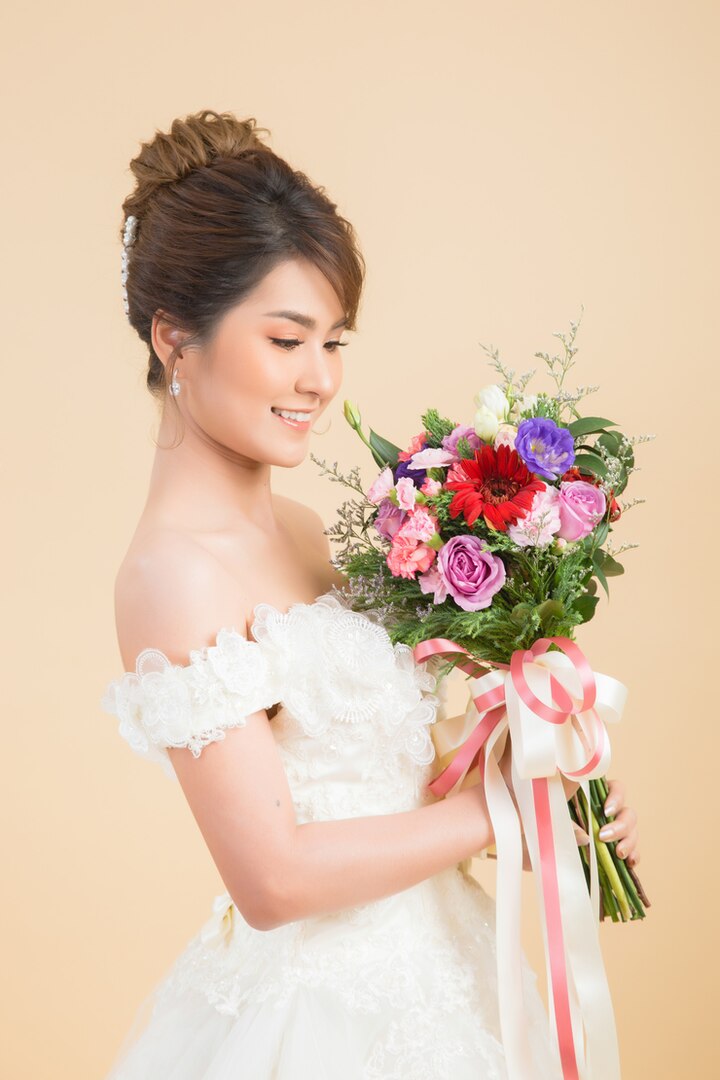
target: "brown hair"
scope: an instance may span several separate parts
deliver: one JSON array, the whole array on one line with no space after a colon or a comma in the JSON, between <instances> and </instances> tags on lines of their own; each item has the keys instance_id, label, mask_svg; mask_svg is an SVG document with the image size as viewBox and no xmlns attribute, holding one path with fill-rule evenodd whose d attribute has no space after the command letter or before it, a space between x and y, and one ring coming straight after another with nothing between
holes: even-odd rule
<instances>
[{"instance_id":1,"label":"brown hair","mask_svg":"<svg viewBox=\"0 0 720 1080\"><path fill-rule=\"evenodd\" d=\"M240 120L231 113L203 110L172 122L169 132L157 131L130 163L137 187L123 202L122 240L127 215L137 216L136 238L129 250L126 283L129 321L150 350L147 387L156 398L163 400L181 347L208 345L223 315L250 293L281 260L301 256L313 262L331 282L348 318L347 329L354 330L366 268L352 225L342 217L322 186L314 186L305 173L295 170L259 139L259 133L269 129L258 127L254 118ZM152 348L152 318L157 312L189 336L173 352L166 370Z\"/></svg>"}]
</instances>

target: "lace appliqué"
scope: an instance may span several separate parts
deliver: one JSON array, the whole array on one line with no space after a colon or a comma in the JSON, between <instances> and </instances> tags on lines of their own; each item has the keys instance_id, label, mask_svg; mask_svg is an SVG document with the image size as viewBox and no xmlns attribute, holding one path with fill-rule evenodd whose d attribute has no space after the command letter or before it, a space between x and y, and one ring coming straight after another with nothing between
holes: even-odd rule
<instances>
[{"instance_id":1,"label":"lace appliqu\u00e9","mask_svg":"<svg viewBox=\"0 0 720 1080\"><path fill-rule=\"evenodd\" d=\"M345 606L336 596L328 593L309 605L296 605L284 614L266 603L256 606L252 634L262 646L283 684L282 704L301 732L310 737L324 736L331 730L337 742L370 737L377 754L367 762L368 773L383 770L383 762L403 755L419 766L434 760L435 752L428 727L435 721L437 699L432 693L436 681L423 664L416 664L409 646L392 644L385 628L368 613L358 613ZM355 725L359 728L354 734L340 729Z\"/></svg>"},{"instance_id":2,"label":"lace appliqu\u00e9","mask_svg":"<svg viewBox=\"0 0 720 1080\"><path fill-rule=\"evenodd\" d=\"M466 1067L482 1065L481 1075L489 1080L506 1080L507 1074L499 1027L496 972L495 903L476 880L451 867L401 892L371 903L257 932L248 926L226 893L215 898L212 916L186 948L155 992L157 1001L170 1003L185 992L198 993L223 1015L238 1016L244 1008L260 1003L280 1006L288 1002L300 987L324 989L353 1013L377 1017L378 1031L362 1077L369 1080L449 1080L470 1074ZM553 1060L546 1015L536 991L536 975L523 958L530 1036L540 1062ZM559 1079L549 1066L537 1075Z\"/></svg>"},{"instance_id":3,"label":"lace appliqu\u00e9","mask_svg":"<svg viewBox=\"0 0 720 1080\"><path fill-rule=\"evenodd\" d=\"M166 751L167 747L188 747L196 758L210 742L223 739L228 728L243 725L250 714L278 702L280 695L279 687L260 645L247 639L232 626L220 630L216 636L216 644L190 651L190 663L184 666L172 664L161 650L149 648L142 651L137 658L135 672L128 672L108 685L101 702L101 708L120 719L119 733L139 755L160 763L168 776L176 777Z\"/></svg>"}]
</instances>

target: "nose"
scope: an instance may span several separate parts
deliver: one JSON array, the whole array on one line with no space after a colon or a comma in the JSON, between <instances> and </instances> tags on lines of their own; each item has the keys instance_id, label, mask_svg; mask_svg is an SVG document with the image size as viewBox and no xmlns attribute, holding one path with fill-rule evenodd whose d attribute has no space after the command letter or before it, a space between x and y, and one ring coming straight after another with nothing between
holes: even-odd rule
<instances>
[{"instance_id":1,"label":"nose","mask_svg":"<svg viewBox=\"0 0 720 1080\"><path fill-rule=\"evenodd\" d=\"M296 389L302 393L314 393L322 399L332 396L336 389L336 381L338 374L339 355L330 352L321 344L316 347L307 348L303 357L303 362L296 381Z\"/></svg>"}]
</instances>

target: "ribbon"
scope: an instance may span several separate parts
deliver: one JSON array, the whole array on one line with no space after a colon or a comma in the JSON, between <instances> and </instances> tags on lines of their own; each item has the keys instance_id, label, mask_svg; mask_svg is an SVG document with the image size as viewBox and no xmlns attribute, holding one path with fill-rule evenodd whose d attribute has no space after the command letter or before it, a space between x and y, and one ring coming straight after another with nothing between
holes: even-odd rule
<instances>
[{"instance_id":1,"label":"ribbon","mask_svg":"<svg viewBox=\"0 0 720 1080\"><path fill-rule=\"evenodd\" d=\"M590 809L589 780L606 774L611 759L606 724L620 721L628 689L613 677L593 672L581 649L568 637L539 638L530 649L515 649L508 664L492 662L494 668L479 676L485 668L457 643L439 637L418 644L413 651L417 663L435 657L453 657L470 678L472 700L465 717L446 718L435 723L433 739L443 761L453 757L428 786L438 798L463 785L476 763L483 782L497 850L496 934L500 1025L510 1080L525 1080L534 1075L522 985L521 918L522 836L524 832L537 890L544 939L550 1020L565 1080L620 1080L619 1050L614 1016L599 940L599 889L597 859L592 834L590 843L591 885L589 894L560 774L578 781ZM499 767L508 737L512 744L511 773L517 807ZM551 643L562 651L547 651Z\"/></svg>"}]
</instances>

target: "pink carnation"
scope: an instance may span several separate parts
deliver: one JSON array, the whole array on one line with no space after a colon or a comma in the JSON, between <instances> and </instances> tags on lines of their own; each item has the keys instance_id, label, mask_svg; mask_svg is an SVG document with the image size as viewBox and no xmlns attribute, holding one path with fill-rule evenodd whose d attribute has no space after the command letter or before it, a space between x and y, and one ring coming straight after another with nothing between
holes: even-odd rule
<instances>
[{"instance_id":1,"label":"pink carnation","mask_svg":"<svg viewBox=\"0 0 720 1080\"><path fill-rule=\"evenodd\" d=\"M435 550L422 543L417 544L415 540L408 536L401 536L401 530L393 537L391 549L387 556L387 564L394 576L400 576L406 578L414 578L417 573L427 571L434 559L436 554Z\"/></svg>"},{"instance_id":2,"label":"pink carnation","mask_svg":"<svg viewBox=\"0 0 720 1080\"><path fill-rule=\"evenodd\" d=\"M460 463L456 461L450 468L446 476L446 483L453 482L467 482L468 478Z\"/></svg>"},{"instance_id":3,"label":"pink carnation","mask_svg":"<svg viewBox=\"0 0 720 1080\"><path fill-rule=\"evenodd\" d=\"M423 483L420 489L421 492L427 496L434 496L442 489L442 485L440 481L432 479L428 477Z\"/></svg>"},{"instance_id":4,"label":"pink carnation","mask_svg":"<svg viewBox=\"0 0 720 1080\"><path fill-rule=\"evenodd\" d=\"M412 539L417 542L424 542L430 540L437 531L438 523L436 518L429 513L427 509L421 506L416 506L406 517L399 531L404 538Z\"/></svg>"},{"instance_id":5,"label":"pink carnation","mask_svg":"<svg viewBox=\"0 0 720 1080\"><path fill-rule=\"evenodd\" d=\"M426 436L424 431L412 438L407 451L400 451L398 454L398 461L405 461L424 448Z\"/></svg>"},{"instance_id":6,"label":"pink carnation","mask_svg":"<svg viewBox=\"0 0 720 1080\"><path fill-rule=\"evenodd\" d=\"M543 490L536 491L530 508L526 515L514 524L508 524L507 531L509 537L520 547L544 547L551 543L560 526L559 497L558 489L547 484Z\"/></svg>"},{"instance_id":7,"label":"pink carnation","mask_svg":"<svg viewBox=\"0 0 720 1080\"><path fill-rule=\"evenodd\" d=\"M433 603L440 603L446 599L448 592L447 584L438 569L438 564L434 563L427 571L419 576L417 580L423 594L433 593Z\"/></svg>"}]
</instances>

